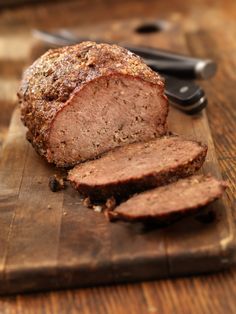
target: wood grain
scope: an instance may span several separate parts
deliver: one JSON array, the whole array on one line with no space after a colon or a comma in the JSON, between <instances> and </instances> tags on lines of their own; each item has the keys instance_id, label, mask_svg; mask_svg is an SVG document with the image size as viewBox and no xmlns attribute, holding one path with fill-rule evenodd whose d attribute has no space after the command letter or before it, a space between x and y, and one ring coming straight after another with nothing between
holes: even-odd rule
<instances>
[{"instance_id":1,"label":"wood grain","mask_svg":"<svg viewBox=\"0 0 236 314\"><path fill-rule=\"evenodd\" d=\"M96 21L135 17L152 19L160 18L180 24L184 35L182 41L186 39L188 50L196 56L215 57L219 62L219 70L216 77L209 82L201 82L208 95L209 103L207 111L218 159L223 177L229 181L230 185L227 194L233 207L235 208L236 173L235 156L236 147L235 126L235 61L236 49L235 45L236 13L236 2L231 0L220 1L202 0L187 2L176 0L170 2L156 1L149 1L147 6L146 1L122 1L116 2L96 1L96 10L91 10L91 1L88 5L83 1L52 4L43 4L20 7L15 10L2 10L0 19L1 41L10 34L17 38L19 31L27 35L25 40L30 43L29 28L34 27L50 28L73 26L77 23L81 26ZM170 280L161 280L149 283L120 285L105 287L39 294L0 298L0 312L5 314L24 313L130 313L235 313L236 302L235 297L235 284L236 276L235 267L229 271L217 274ZM5 117L0 129L2 140L5 136L7 124L10 120L10 116L15 104L11 102L2 110L5 103L0 94L0 119L4 113ZM3 71L0 70L3 79L18 77L20 64L9 60ZM167 49L165 33L154 34L142 35L135 37L138 42L162 38L160 45ZM1 64L5 64L6 57L2 57ZM14 54L18 56L18 50L14 48ZM2 45L1 50L6 46Z\"/></svg>"}]
</instances>

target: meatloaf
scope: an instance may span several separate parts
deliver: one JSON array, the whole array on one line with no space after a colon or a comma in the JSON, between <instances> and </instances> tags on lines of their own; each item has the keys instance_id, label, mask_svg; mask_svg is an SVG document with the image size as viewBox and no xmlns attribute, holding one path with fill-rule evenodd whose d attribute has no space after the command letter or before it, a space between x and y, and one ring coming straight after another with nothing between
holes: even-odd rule
<instances>
[{"instance_id":1,"label":"meatloaf","mask_svg":"<svg viewBox=\"0 0 236 314\"><path fill-rule=\"evenodd\" d=\"M130 143L144 141L164 135L167 130L166 120L168 112L167 98L164 94L164 84L160 76L149 68L140 58L129 51L116 45L100 44L93 42L84 42L77 45L50 50L33 63L24 74L18 95L21 108L21 117L23 122L28 129L27 137L39 154L45 157L47 161L62 167L69 167L86 160L92 159L113 148Z\"/></svg>"},{"instance_id":2,"label":"meatloaf","mask_svg":"<svg viewBox=\"0 0 236 314\"><path fill-rule=\"evenodd\" d=\"M140 194L131 198L117 207L114 211L109 211L109 215L110 219L120 219L129 221L154 220L161 222L172 220L187 214L191 213L221 197L226 187L226 183L218 180L210 176L192 176L192 177L181 179L178 181Z\"/></svg>"},{"instance_id":3,"label":"meatloaf","mask_svg":"<svg viewBox=\"0 0 236 314\"><path fill-rule=\"evenodd\" d=\"M191 175L200 168L205 159L207 151L207 146L198 142L187 140L177 136L166 136L144 143L133 143L113 150L105 154L98 159L79 164L69 171L68 178L74 187L82 194L89 197L93 200L104 200L112 196L120 199L135 193L159 186L176 180L179 178Z\"/></svg>"}]
</instances>

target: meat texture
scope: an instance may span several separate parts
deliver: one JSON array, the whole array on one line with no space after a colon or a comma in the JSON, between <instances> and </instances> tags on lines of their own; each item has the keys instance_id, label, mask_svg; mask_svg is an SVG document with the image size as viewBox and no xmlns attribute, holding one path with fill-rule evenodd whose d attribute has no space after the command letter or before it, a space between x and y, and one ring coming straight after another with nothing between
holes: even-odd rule
<instances>
[{"instance_id":1,"label":"meat texture","mask_svg":"<svg viewBox=\"0 0 236 314\"><path fill-rule=\"evenodd\" d=\"M144 143L136 143L117 148L98 159L75 166L68 174L68 179L77 190L82 194L89 197L94 200L104 200L112 196L121 199L135 193L159 186L193 174L200 168L205 159L207 151L207 146L198 142L183 139L177 136L167 136Z\"/></svg>"},{"instance_id":2,"label":"meat texture","mask_svg":"<svg viewBox=\"0 0 236 314\"><path fill-rule=\"evenodd\" d=\"M197 211L204 206L221 197L224 191L227 186L225 182L216 179L210 176L192 176L192 177L181 179L178 181L140 194L131 198L117 207L114 211L109 211L110 220L119 219L130 221L141 221L150 220L160 222L169 222L175 219Z\"/></svg>"},{"instance_id":3,"label":"meat texture","mask_svg":"<svg viewBox=\"0 0 236 314\"><path fill-rule=\"evenodd\" d=\"M28 129L27 137L39 154L45 157L47 161L62 167L72 166L85 160L92 159L113 148L130 143L144 141L164 135L167 130L166 120L168 112L167 98L164 94L164 84L160 76L149 68L140 58L129 51L116 45L98 44L91 42L84 42L77 45L50 50L33 63L25 72L18 95L21 108L21 119Z\"/></svg>"}]
</instances>

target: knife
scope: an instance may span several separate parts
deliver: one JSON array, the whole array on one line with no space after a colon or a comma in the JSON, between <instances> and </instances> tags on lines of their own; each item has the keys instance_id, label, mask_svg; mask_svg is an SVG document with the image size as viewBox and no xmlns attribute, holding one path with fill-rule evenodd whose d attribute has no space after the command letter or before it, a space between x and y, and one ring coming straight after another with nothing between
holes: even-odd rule
<instances>
[{"instance_id":1,"label":"knife","mask_svg":"<svg viewBox=\"0 0 236 314\"><path fill-rule=\"evenodd\" d=\"M196 59L189 57L189 59L193 59L190 63L190 61L185 62L183 61L174 60L174 57L179 58L184 58L183 56L170 53L167 54L173 55L173 59L164 58L163 51L156 50L152 48L145 48L135 47L130 50L134 52L142 52L144 62L148 65L155 71L160 72L165 79L166 83L165 93L167 96L171 105L188 114L194 114L200 112L207 104L207 100L204 91L192 81L179 79L179 76L191 78L196 76L195 71L194 62L203 62L207 61ZM81 38L76 39L71 33L65 35L38 30L33 31L34 36L47 43L58 46L69 45L76 44L76 43L89 40L88 38ZM157 59L159 52L162 58ZM124 47L130 49L129 45ZM147 54L149 50L151 54Z\"/></svg>"},{"instance_id":2,"label":"knife","mask_svg":"<svg viewBox=\"0 0 236 314\"><path fill-rule=\"evenodd\" d=\"M152 62L153 67L155 67L157 71L165 73L179 76L183 78L194 79L208 79L214 76L216 72L217 68L216 64L213 60L207 59L200 59L178 54L163 50L149 47L144 47L119 44L122 46L140 56L145 60L148 60ZM70 45L78 43L84 41L93 40L87 37L77 37L70 32L62 29L62 33L54 33L46 31L40 30L33 30L33 35L38 38L46 42L57 46ZM104 40L96 39L95 41L98 43L104 42ZM110 41L105 40L105 42L111 44L115 43Z\"/></svg>"}]
</instances>

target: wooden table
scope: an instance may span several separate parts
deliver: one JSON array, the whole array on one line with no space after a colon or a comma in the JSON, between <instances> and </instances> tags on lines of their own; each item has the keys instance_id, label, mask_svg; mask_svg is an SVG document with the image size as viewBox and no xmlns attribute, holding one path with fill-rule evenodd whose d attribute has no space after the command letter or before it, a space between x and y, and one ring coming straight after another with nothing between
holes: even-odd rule
<instances>
[{"instance_id":1,"label":"wooden table","mask_svg":"<svg viewBox=\"0 0 236 314\"><path fill-rule=\"evenodd\" d=\"M87 1L56 2L37 5L28 5L1 10L0 16L0 147L4 140L11 114L16 104L16 91L21 72L28 59L32 42L30 31L33 27L37 28L51 29L55 27L70 27L75 25L85 25L103 20L132 18L137 17L175 21L182 25L184 35L187 40L190 51L195 55L214 58L219 62L219 71L215 78L209 82L202 83L207 93L210 104L207 111L214 140L223 176L230 184L230 189L235 196L236 182L236 134L235 130L236 118L236 1L193 0L188 2L175 0L169 1L94 1ZM149 282L84 289L7 297L0 297L0 313L102 313L187 313L236 313L235 286L236 270L232 267L231 270L218 274L195 277ZM232 205L236 206L235 198L231 197ZM152 33L139 35L142 36L156 36Z\"/></svg>"}]
</instances>

